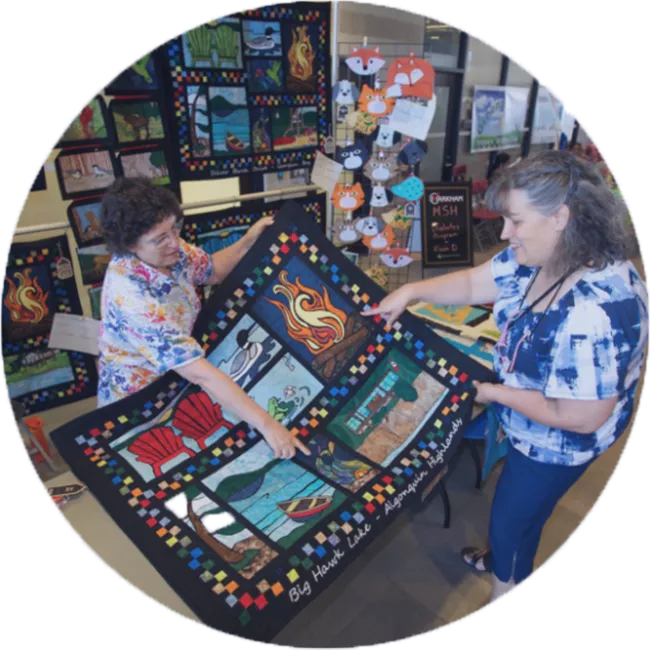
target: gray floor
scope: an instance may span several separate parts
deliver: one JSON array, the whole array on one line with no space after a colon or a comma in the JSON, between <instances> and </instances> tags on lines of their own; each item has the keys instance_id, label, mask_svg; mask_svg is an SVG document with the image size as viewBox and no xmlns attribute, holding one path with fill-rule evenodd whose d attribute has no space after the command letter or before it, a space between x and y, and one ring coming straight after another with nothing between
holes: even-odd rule
<instances>
[{"instance_id":1,"label":"gray floor","mask_svg":"<svg viewBox=\"0 0 650 650\"><path fill-rule=\"evenodd\" d=\"M484 606L489 596L489 579L472 573L459 559L459 550L465 545L480 545L486 538L491 500L500 468L494 471L480 491L474 488L474 467L469 451L464 449L454 458L446 480L451 502L451 528L442 528L443 512L440 497L436 493L429 506L420 513L403 513L330 588L291 621L276 639L276 643L298 646L340 647L389 641L430 630L463 617ZM63 512L70 523L99 556L129 581L163 604L189 617L194 616L104 511L91 495L87 493L64 507ZM545 528L537 561L538 565L547 560L577 527L598 497L617 463L625 438L595 462L562 500ZM48 411L46 431L52 430L60 424L95 408L95 399ZM72 474L66 473L53 479L49 473L42 476L48 485L70 482ZM490 252L476 256L476 264L488 258Z\"/></svg>"}]
</instances>

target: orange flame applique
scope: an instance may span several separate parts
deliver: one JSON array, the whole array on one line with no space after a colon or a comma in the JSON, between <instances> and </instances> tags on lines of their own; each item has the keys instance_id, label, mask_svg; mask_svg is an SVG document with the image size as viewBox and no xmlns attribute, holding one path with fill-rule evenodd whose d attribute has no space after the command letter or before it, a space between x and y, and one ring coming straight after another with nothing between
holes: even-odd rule
<instances>
[{"instance_id":1,"label":"orange flame applique","mask_svg":"<svg viewBox=\"0 0 650 650\"><path fill-rule=\"evenodd\" d=\"M309 35L307 33L308 26L299 26L292 30L292 44L288 52L288 57L290 64L290 72L293 77L302 81L308 80L313 75L313 63L315 56Z\"/></svg>"},{"instance_id":2,"label":"orange flame applique","mask_svg":"<svg viewBox=\"0 0 650 650\"><path fill-rule=\"evenodd\" d=\"M14 272L14 278L18 280L18 288L11 278L7 277L9 287L3 303L9 310L12 322L31 323L40 323L48 315L49 311L46 302L49 292L43 292L38 283L38 278L30 279L32 269L25 269L24 273Z\"/></svg>"},{"instance_id":3,"label":"orange flame applique","mask_svg":"<svg viewBox=\"0 0 650 650\"><path fill-rule=\"evenodd\" d=\"M317 355L343 340L347 321L347 314L334 306L325 287L322 294L302 284L297 276L294 284L287 280L287 271L280 271L279 276L280 284L273 286L273 293L282 295L288 300L288 306L282 302L265 298L269 302L279 308L284 318L289 335L295 340L304 344L312 354Z\"/></svg>"}]
</instances>

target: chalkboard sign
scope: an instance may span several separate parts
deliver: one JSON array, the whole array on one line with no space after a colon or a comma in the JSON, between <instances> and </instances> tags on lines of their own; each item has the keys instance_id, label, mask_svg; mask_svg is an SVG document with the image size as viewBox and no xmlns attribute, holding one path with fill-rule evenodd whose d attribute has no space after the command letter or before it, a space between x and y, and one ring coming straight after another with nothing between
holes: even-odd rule
<instances>
[{"instance_id":1,"label":"chalkboard sign","mask_svg":"<svg viewBox=\"0 0 650 650\"><path fill-rule=\"evenodd\" d=\"M472 233L471 184L457 184L439 183L437 184L427 184L422 199L422 233L423 265L427 267L448 266L473 266Z\"/></svg>"}]
</instances>

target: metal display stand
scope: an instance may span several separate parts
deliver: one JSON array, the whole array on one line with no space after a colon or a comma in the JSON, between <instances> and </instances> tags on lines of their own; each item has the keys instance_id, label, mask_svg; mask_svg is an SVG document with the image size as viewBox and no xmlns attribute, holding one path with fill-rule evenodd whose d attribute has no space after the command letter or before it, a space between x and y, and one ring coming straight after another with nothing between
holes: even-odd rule
<instances>
[{"instance_id":1,"label":"metal display stand","mask_svg":"<svg viewBox=\"0 0 650 650\"><path fill-rule=\"evenodd\" d=\"M408 57L411 52L418 58L423 58L423 43L373 43L367 36L360 42L353 42L332 40L333 47L337 48L332 57L333 66L338 66L332 73L332 83L336 84L340 80L347 80L354 83L359 91L366 85L373 89L377 81L383 90L386 86L386 74L389 66L397 58ZM373 280L373 269L379 269L385 273L385 283L377 282L387 291L392 291L403 285L423 278L423 270L420 252L416 253L414 261L404 268L390 268L381 261L379 252L371 250L361 243L346 246L335 238L335 225L346 219L346 212L330 205L332 212L331 226L328 230L328 236L339 248L345 248L360 255L359 265ZM386 62L376 74L364 76L354 73L347 65L345 60L352 52L353 47L374 48L380 46L381 56ZM351 185L362 181L366 195L366 203L353 214L354 218L369 216L381 217L385 213L405 205L404 201L396 197L385 208L375 208L368 205L371 184L363 175L363 170L356 171L344 171L339 179L339 183ZM353 142L363 140L371 154L376 147L370 136L361 135L346 121L337 121L338 107L333 104L333 114L332 121L334 125L336 145L343 148L349 140ZM394 247L407 248L413 253L414 234L421 232L421 213L418 204L418 210L413 216L409 227L403 230L394 227L395 238ZM404 143L404 135L400 141L389 148L382 148L386 153L397 155ZM386 186L396 185L410 176L408 170L401 173ZM414 169L414 175L419 177L419 164ZM334 29L338 27L333 20Z\"/></svg>"}]
</instances>

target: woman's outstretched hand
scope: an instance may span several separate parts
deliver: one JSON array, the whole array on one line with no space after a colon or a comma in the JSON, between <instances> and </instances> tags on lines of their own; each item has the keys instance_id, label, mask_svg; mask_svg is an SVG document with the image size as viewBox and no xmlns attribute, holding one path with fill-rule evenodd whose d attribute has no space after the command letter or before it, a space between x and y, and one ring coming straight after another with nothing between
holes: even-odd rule
<instances>
[{"instance_id":1,"label":"woman's outstretched hand","mask_svg":"<svg viewBox=\"0 0 650 650\"><path fill-rule=\"evenodd\" d=\"M264 217L251 226L244 237L245 237L247 246L249 248L257 241L262 233L275 222L273 217Z\"/></svg>"},{"instance_id":2,"label":"woman's outstretched hand","mask_svg":"<svg viewBox=\"0 0 650 650\"><path fill-rule=\"evenodd\" d=\"M287 428L273 418L269 418L268 424L259 429L267 442L274 452L274 458L287 459L294 457L297 449L307 455L311 455L310 451L304 443L290 433Z\"/></svg>"},{"instance_id":3,"label":"woman's outstretched hand","mask_svg":"<svg viewBox=\"0 0 650 650\"><path fill-rule=\"evenodd\" d=\"M379 315L387 321L387 324L390 328L404 311L409 303L413 298L411 294L411 290L410 285L404 285L384 298L377 307L361 312L363 316L368 316Z\"/></svg>"}]
</instances>

